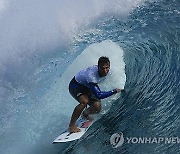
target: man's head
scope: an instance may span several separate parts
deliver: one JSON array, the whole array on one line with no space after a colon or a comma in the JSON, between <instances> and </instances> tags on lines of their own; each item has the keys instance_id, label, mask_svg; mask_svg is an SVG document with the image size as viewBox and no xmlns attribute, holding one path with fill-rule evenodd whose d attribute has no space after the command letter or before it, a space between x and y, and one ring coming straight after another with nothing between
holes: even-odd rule
<instances>
[{"instance_id":1,"label":"man's head","mask_svg":"<svg viewBox=\"0 0 180 154\"><path fill-rule=\"evenodd\" d=\"M98 61L98 70L100 77L103 77L107 75L110 69L110 62L108 57L102 56L104 57L100 57Z\"/></svg>"}]
</instances>

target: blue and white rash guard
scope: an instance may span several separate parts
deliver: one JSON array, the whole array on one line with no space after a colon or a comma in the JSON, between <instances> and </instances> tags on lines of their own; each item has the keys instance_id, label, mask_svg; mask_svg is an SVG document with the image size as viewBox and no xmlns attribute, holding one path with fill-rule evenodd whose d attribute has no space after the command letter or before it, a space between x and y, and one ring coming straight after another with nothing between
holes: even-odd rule
<instances>
[{"instance_id":1,"label":"blue and white rash guard","mask_svg":"<svg viewBox=\"0 0 180 154\"><path fill-rule=\"evenodd\" d=\"M99 83L105 79L105 77L100 77L98 71L98 66L96 65L92 65L94 66L91 66L87 68L82 70L75 75L75 80L79 83L89 88L96 98L101 99L107 98L108 97L116 93L117 93L116 89L115 89L111 91L101 91L98 85L98 83Z\"/></svg>"}]
</instances>

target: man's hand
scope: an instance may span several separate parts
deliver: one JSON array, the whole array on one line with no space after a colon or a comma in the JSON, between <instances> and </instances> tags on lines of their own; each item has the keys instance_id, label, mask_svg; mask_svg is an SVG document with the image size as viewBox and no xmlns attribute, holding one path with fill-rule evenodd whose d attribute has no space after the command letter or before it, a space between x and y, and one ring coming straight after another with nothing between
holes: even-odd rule
<instances>
[{"instance_id":1,"label":"man's hand","mask_svg":"<svg viewBox=\"0 0 180 154\"><path fill-rule=\"evenodd\" d=\"M117 93L124 92L126 90L122 89L116 88Z\"/></svg>"}]
</instances>

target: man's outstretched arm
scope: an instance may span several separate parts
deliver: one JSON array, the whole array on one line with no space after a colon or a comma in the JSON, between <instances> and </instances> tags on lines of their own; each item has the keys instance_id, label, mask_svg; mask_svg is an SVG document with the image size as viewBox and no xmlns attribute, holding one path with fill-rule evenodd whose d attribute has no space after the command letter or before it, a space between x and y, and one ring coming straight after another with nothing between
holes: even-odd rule
<instances>
[{"instance_id":1,"label":"man's outstretched arm","mask_svg":"<svg viewBox=\"0 0 180 154\"><path fill-rule=\"evenodd\" d=\"M113 95L114 94L115 94L121 91L120 89L115 89L111 91L101 91L99 87L96 83L88 83L90 84L90 88L92 92L96 97L96 98L101 99L103 99Z\"/></svg>"}]
</instances>

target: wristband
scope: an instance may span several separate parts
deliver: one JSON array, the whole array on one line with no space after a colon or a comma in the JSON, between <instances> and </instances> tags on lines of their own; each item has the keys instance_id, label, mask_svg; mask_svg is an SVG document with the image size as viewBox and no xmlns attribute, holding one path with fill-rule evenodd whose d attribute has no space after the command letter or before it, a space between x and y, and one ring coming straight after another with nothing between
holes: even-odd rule
<instances>
[{"instance_id":1,"label":"wristband","mask_svg":"<svg viewBox=\"0 0 180 154\"><path fill-rule=\"evenodd\" d=\"M111 91L113 92L111 93L116 94L117 92L117 90L115 89Z\"/></svg>"}]
</instances>

